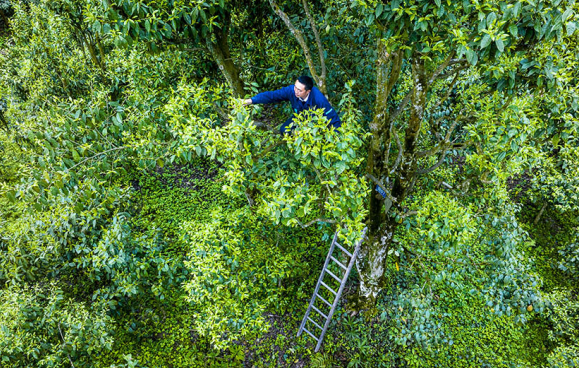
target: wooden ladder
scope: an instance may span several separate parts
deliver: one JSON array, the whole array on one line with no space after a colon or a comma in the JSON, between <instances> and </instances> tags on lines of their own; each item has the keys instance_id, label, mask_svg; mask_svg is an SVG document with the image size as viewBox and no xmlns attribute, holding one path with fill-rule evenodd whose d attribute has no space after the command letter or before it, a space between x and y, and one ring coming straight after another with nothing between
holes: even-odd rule
<instances>
[{"instance_id":1,"label":"wooden ladder","mask_svg":"<svg viewBox=\"0 0 579 368\"><path fill-rule=\"evenodd\" d=\"M338 229L334 236L327 256L313 294L306 312L302 321L297 335L298 337L304 332L311 336L317 343L315 350L316 353L321 346L322 342L342 293L351 270L355 262L366 233L367 228L364 228L361 238L356 244L353 254L347 250L337 242L338 234ZM337 246L349 261L347 266L334 257L333 252ZM324 280L324 274L327 274L339 283L339 289L336 291L330 286ZM343 275L339 277L328 268L333 264L335 264L344 271ZM320 286L325 287L321 290L327 290L326 297L321 294ZM310 330L306 328L308 322L315 327ZM330 308L329 312L325 313L320 309ZM318 307L314 306L317 300L321 301ZM312 309L315 313L311 318L310 316ZM314 332L320 330L319 336ZM318 318L318 323L313 319Z\"/></svg>"}]
</instances>

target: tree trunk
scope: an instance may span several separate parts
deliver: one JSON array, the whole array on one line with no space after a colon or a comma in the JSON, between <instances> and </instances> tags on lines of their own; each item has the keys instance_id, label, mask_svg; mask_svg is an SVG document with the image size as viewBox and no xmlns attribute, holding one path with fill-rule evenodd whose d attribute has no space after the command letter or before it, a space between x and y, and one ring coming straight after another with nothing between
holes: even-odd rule
<instances>
[{"instance_id":1,"label":"tree trunk","mask_svg":"<svg viewBox=\"0 0 579 368\"><path fill-rule=\"evenodd\" d=\"M4 116L3 111L0 111L0 123L1 121L3 125L3 129L6 131L9 131L9 126L7 121Z\"/></svg>"},{"instance_id":2,"label":"tree trunk","mask_svg":"<svg viewBox=\"0 0 579 368\"><path fill-rule=\"evenodd\" d=\"M231 58L230 51L228 44L228 28L226 26L223 30L218 28L214 33L216 39L215 43L209 36L206 40L207 45L213 57L217 63L219 68L236 96L240 98L244 96L245 90L241 79L239 70L236 66Z\"/></svg>"},{"instance_id":3,"label":"tree trunk","mask_svg":"<svg viewBox=\"0 0 579 368\"><path fill-rule=\"evenodd\" d=\"M394 127L394 119L389 119L387 102L390 92L401 74L402 54L389 55L381 41L378 41L378 65L376 111L370 128L372 133L368 156L367 168L368 176L375 182L369 199L368 232L368 239L361 248L357 266L361 281L358 295L355 303L357 309L373 308L378 294L384 286L384 275L388 255L398 223L396 217L388 214L389 210L401 211L403 201L412 190L417 177L417 167L416 146L423 117L426 100L427 80L423 62L417 57L412 66L413 89L410 93L411 103L410 117L404 138L404 146L400 143ZM395 138L398 148L398 153L392 168L389 166L391 142ZM379 185L386 194L386 199L375 189ZM393 186L390 190L387 180L392 175ZM402 101L399 108L405 108L406 102ZM387 205L384 209L385 201Z\"/></svg>"}]
</instances>

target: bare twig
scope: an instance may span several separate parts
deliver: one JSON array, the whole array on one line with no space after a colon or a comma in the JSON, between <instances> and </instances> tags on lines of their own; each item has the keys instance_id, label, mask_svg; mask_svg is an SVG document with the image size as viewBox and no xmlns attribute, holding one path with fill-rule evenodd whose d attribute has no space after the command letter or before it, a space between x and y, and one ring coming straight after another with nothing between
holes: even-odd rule
<instances>
[{"instance_id":1,"label":"bare twig","mask_svg":"<svg viewBox=\"0 0 579 368\"><path fill-rule=\"evenodd\" d=\"M110 152L127 148L130 146L121 146L123 147L118 147L107 150L104 151L90 157L88 157L80 162L76 164L67 170L71 170L87 161L91 159L93 159L99 156L107 153Z\"/></svg>"},{"instance_id":2,"label":"bare twig","mask_svg":"<svg viewBox=\"0 0 579 368\"><path fill-rule=\"evenodd\" d=\"M467 64L463 65L461 65L456 67L449 71L445 73L438 75L437 79L445 79L454 74L461 71L469 68L469 65Z\"/></svg>"},{"instance_id":3,"label":"bare twig","mask_svg":"<svg viewBox=\"0 0 579 368\"><path fill-rule=\"evenodd\" d=\"M428 81L428 85L430 85L433 81L437 79L440 74L448 67L453 59L451 58L453 57L455 52L453 51L452 51L445 60L444 62L439 65L439 66L431 76Z\"/></svg>"},{"instance_id":4,"label":"bare twig","mask_svg":"<svg viewBox=\"0 0 579 368\"><path fill-rule=\"evenodd\" d=\"M540 220L541 217L548 204L548 202L545 202L541 208L540 211L534 220L534 225L537 225Z\"/></svg>"},{"instance_id":5,"label":"bare twig","mask_svg":"<svg viewBox=\"0 0 579 368\"><path fill-rule=\"evenodd\" d=\"M332 224L337 223L337 221L335 220L321 218L317 218L317 219L312 220L305 224L301 223L300 221L296 219L296 220L301 227L304 228L308 227L318 222L324 222Z\"/></svg>"},{"instance_id":6,"label":"bare twig","mask_svg":"<svg viewBox=\"0 0 579 368\"><path fill-rule=\"evenodd\" d=\"M63 344L63 345L65 344L65 340L60 326L60 322L58 322L58 327ZM69 360L72 367L75 368L75 367L70 355L67 352L67 356Z\"/></svg>"},{"instance_id":7,"label":"bare twig","mask_svg":"<svg viewBox=\"0 0 579 368\"><path fill-rule=\"evenodd\" d=\"M283 141L276 141L276 142L272 144L267 147L262 151L261 151L259 155L253 157L253 161L256 162L260 159L264 157L268 153L272 150L281 145L285 142ZM264 143L263 141L262 144Z\"/></svg>"},{"instance_id":8,"label":"bare twig","mask_svg":"<svg viewBox=\"0 0 579 368\"><path fill-rule=\"evenodd\" d=\"M323 183L324 181L319 170L314 167L314 171L316 172L317 176L320 181L320 183ZM328 184L325 184L325 186L330 196L332 194L331 191L330 186L329 188Z\"/></svg>"},{"instance_id":9,"label":"bare twig","mask_svg":"<svg viewBox=\"0 0 579 368\"><path fill-rule=\"evenodd\" d=\"M426 174L431 172L438 168L444 161L444 159L446 155L448 152L449 151L445 149L441 155L437 163L431 167L427 169L419 170L417 172L418 175Z\"/></svg>"},{"instance_id":10,"label":"bare twig","mask_svg":"<svg viewBox=\"0 0 579 368\"><path fill-rule=\"evenodd\" d=\"M453 79L453 80L448 88L447 92L444 98L439 101L432 109L432 111L433 111L443 104L449 97L450 94L454 86L458 79L458 76L459 74L457 70Z\"/></svg>"}]
</instances>

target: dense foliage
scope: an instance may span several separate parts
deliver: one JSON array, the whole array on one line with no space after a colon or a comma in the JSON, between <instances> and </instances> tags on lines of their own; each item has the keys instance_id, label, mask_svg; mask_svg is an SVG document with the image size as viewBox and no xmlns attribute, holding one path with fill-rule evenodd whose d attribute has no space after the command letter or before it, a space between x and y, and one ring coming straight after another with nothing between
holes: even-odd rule
<instances>
[{"instance_id":1,"label":"dense foliage","mask_svg":"<svg viewBox=\"0 0 579 368\"><path fill-rule=\"evenodd\" d=\"M288 1L0 0L0 358L2 367L205 367L209 366L418 367L573 367L579 365L579 185L578 4L573 0L430 1L426 0ZM314 353L310 339L294 338L335 230L349 248L366 226L369 233L320 353ZM286 105L244 106L239 98L289 85L301 74L310 74L340 115L343 125L338 131L329 128L321 109L295 115L295 133L281 137L276 130L291 112Z\"/></svg>"}]
</instances>

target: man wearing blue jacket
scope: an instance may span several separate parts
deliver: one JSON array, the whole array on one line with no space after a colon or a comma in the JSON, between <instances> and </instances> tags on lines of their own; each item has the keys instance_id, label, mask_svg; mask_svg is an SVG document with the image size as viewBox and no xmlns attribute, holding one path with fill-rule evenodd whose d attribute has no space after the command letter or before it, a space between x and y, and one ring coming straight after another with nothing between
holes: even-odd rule
<instances>
[{"instance_id":1,"label":"man wearing blue jacket","mask_svg":"<svg viewBox=\"0 0 579 368\"><path fill-rule=\"evenodd\" d=\"M337 113L332 107L327 99L318 88L314 87L312 78L308 76L300 76L296 81L294 85L287 86L278 90L263 92L250 99L243 100L243 105L256 104L264 104L285 101L290 101L295 114L311 108L319 108L324 109L324 115L329 119L329 125L331 125L336 129L341 126L341 122ZM281 134L289 133L288 126L293 122L294 114L280 127Z\"/></svg>"}]
</instances>

